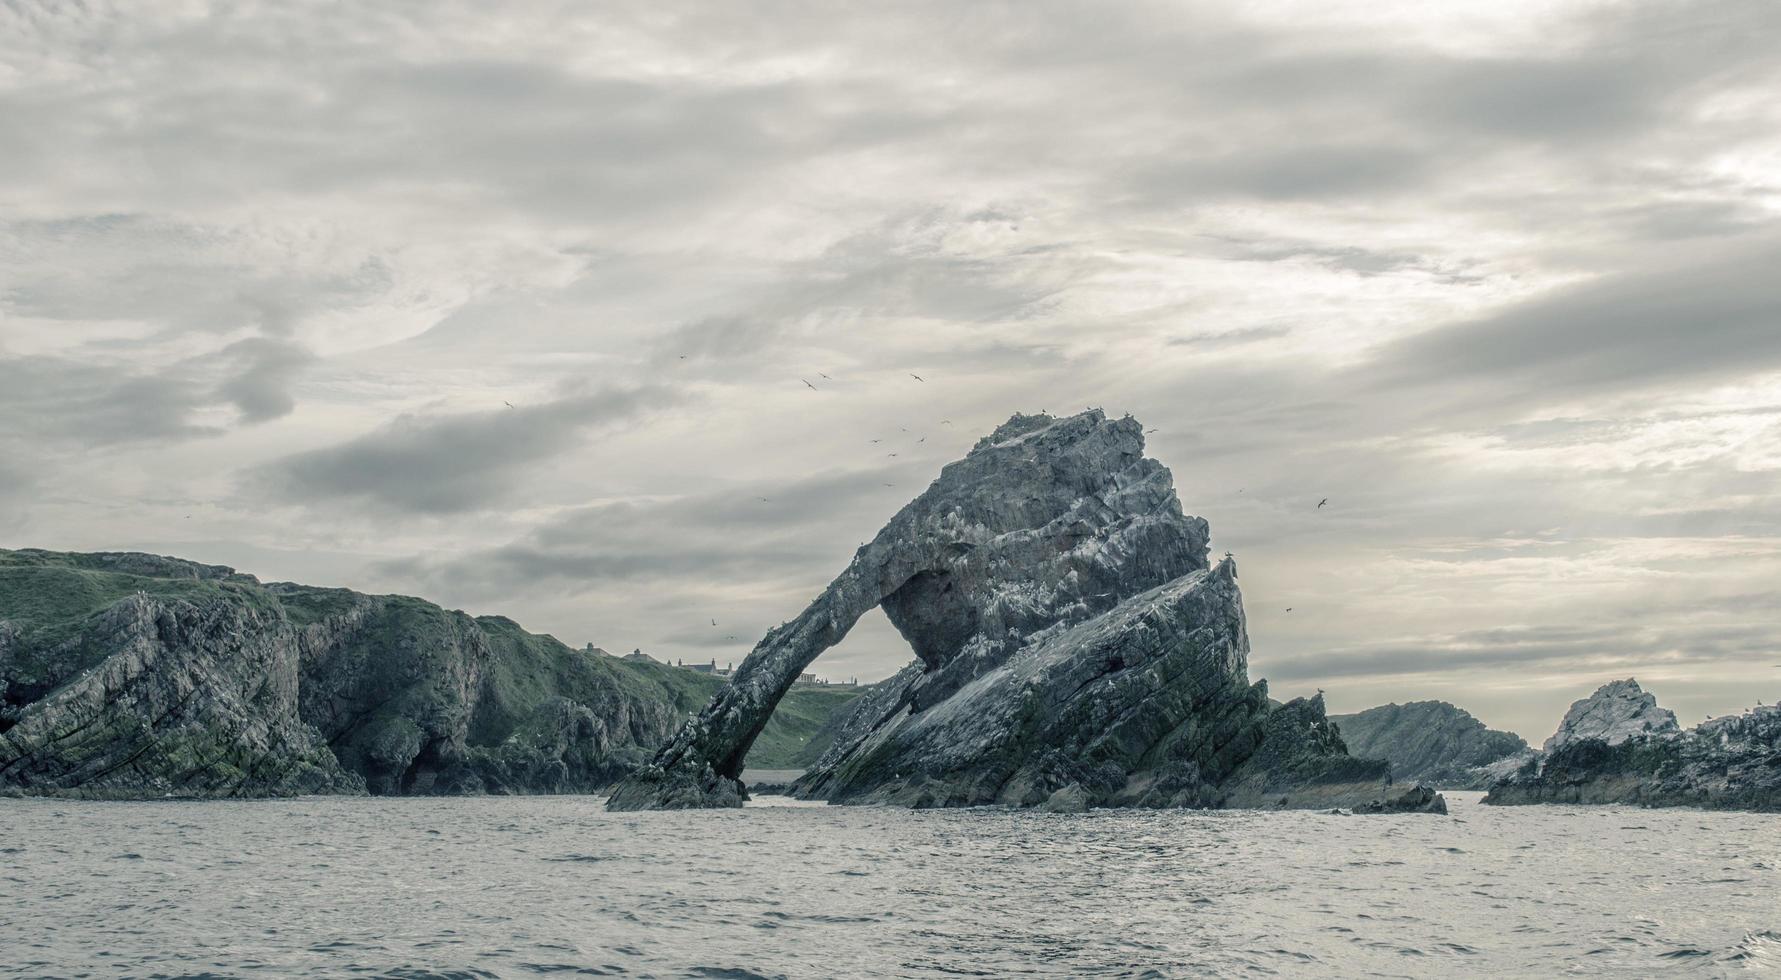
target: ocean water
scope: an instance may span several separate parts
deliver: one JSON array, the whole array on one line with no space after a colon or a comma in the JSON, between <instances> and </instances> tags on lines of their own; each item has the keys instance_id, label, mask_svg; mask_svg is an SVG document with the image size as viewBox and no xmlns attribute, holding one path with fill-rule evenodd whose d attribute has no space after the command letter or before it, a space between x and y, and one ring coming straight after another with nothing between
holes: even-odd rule
<instances>
[{"instance_id":1,"label":"ocean water","mask_svg":"<svg viewBox=\"0 0 1781 980\"><path fill-rule=\"evenodd\" d=\"M1721 976L1781 970L1781 816L1573 807L1488 808L1456 792L1451 816L1358 817L1314 812L1099 812L1074 816L988 810L923 812L765 803L730 812L606 813L598 798L338 799L237 802L91 803L0 799L0 975L32 977L317 976L447 977L1280 976Z\"/></svg>"}]
</instances>

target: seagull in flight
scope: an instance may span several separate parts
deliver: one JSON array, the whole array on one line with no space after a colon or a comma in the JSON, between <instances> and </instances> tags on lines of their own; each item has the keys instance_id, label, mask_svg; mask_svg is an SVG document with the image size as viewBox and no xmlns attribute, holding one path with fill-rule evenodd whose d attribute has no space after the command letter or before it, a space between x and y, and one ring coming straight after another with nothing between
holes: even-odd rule
<instances>
[{"instance_id":1,"label":"seagull in flight","mask_svg":"<svg viewBox=\"0 0 1781 980\"><path fill-rule=\"evenodd\" d=\"M918 375L910 372L910 376L919 382L924 382L925 384L925 379Z\"/></svg>"},{"instance_id":2,"label":"seagull in flight","mask_svg":"<svg viewBox=\"0 0 1781 980\"><path fill-rule=\"evenodd\" d=\"M826 380L833 380L831 377L822 372L818 372L820 377L824 378Z\"/></svg>"},{"instance_id":3,"label":"seagull in flight","mask_svg":"<svg viewBox=\"0 0 1781 980\"><path fill-rule=\"evenodd\" d=\"M1289 613L1293 611L1293 607L1288 607L1284 610Z\"/></svg>"},{"instance_id":4,"label":"seagull in flight","mask_svg":"<svg viewBox=\"0 0 1781 980\"><path fill-rule=\"evenodd\" d=\"M875 438L869 441L874 444L880 443L883 440L879 438Z\"/></svg>"},{"instance_id":5,"label":"seagull in flight","mask_svg":"<svg viewBox=\"0 0 1781 980\"><path fill-rule=\"evenodd\" d=\"M940 424L949 425L954 424L948 419L943 419Z\"/></svg>"},{"instance_id":6,"label":"seagull in flight","mask_svg":"<svg viewBox=\"0 0 1781 980\"><path fill-rule=\"evenodd\" d=\"M1317 506L1317 509L1320 509L1328 503L1328 498L1323 498Z\"/></svg>"},{"instance_id":7,"label":"seagull in flight","mask_svg":"<svg viewBox=\"0 0 1781 980\"><path fill-rule=\"evenodd\" d=\"M1153 434L1160 430L1156 428L1152 428L1147 430L1147 434Z\"/></svg>"},{"instance_id":8,"label":"seagull in flight","mask_svg":"<svg viewBox=\"0 0 1781 980\"><path fill-rule=\"evenodd\" d=\"M925 436L922 437L918 439L918 443L922 443L925 442Z\"/></svg>"},{"instance_id":9,"label":"seagull in flight","mask_svg":"<svg viewBox=\"0 0 1781 980\"><path fill-rule=\"evenodd\" d=\"M812 390L819 390L812 384L804 379L800 379L804 384Z\"/></svg>"},{"instance_id":10,"label":"seagull in flight","mask_svg":"<svg viewBox=\"0 0 1781 980\"><path fill-rule=\"evenodd\" d=\"M888 454L889 457L896 457L898 454L894 452Z\"/></svg>"},{"instance_id":11,"label":"seagull in flight","mask_svg":"<svg viewBox=\"0 0 1781 980\"><path fill-rule=\"evenodd\" d=\"M511 409L516 407L509 401L504 401L504 405Z\"/></svg>"}]
</instances>

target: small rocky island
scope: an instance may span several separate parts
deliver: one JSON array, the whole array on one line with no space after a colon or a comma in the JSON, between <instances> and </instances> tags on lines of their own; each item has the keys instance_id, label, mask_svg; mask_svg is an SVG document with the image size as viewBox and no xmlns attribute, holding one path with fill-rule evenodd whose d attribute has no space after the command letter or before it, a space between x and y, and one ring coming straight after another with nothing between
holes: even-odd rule
<instances>
[{"instance_id":1,"label":"small rocky island","mask_svg":"<svg viewBox=\"0 0 1781 980\"><path fill-rule=\"evenodd\" d=\"M1350 714L1332 716L1352 754L1390 761L1394 778L1404 782L1418 782L1439 789L1482 790L1535 755L1521 735L1492 729L1463 709L1443 701L1420 701L1401 704L1393 703Z\"/></svg>"},{"instance_id":2,"label":"small rocky island","mask_svg":"<svg viewBox=\"0 0 1781 980\"><path fill-rule=\"evenodd\" d=\"M1738 715L1713 718L1687 731L1632 678L1606 684L1589 697L1574 703L1542 752L1496 782L1483 802L1501 805L1551 803L1675 806L1781 812L1781 706L1760 706Z\"/></svg>"},{"instance_id":3,"label":"small rocky island","mask_svg":"<svg viewBox=\"0 0 1781 980\"><path fill-rule=\"evenodd\" d=\"M1438 793L1394 784L1388 762L1351 757L1319 697L1280 704L1247 677L1249 646L1234 559L1208 561L1208 523L1182 513L1168 469L1145 455L1141 424L1090 411L1074 416L1016 415L943 470L927 490L902 509L800 615L767 634L714 699L647 764L618 786L609 802L616 810L736 806L746 797L743 759L800 671L843 638L864 612L878 606L915 651L914 663L858 701L825 756L794 787L795 795L834 802L946 807L994 804L1073 810L1095 807L1338 807L1445 812Z\"/></svg>"}]
</instances>

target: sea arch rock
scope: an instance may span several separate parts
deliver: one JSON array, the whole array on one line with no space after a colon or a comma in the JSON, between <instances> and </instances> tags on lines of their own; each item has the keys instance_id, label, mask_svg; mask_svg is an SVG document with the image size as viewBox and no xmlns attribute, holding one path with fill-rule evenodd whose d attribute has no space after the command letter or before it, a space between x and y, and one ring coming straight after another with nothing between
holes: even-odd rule
<instances>
[{"instance_id":1,"label":"sea arch rock","mask_svg":"<svg viewBox=\"0 0 1781 980\"><path fill-rule=\"evenodd\" d=\"M616 787L608 803L614 810L738 806L746 794L739 780L744 757L779 701L811 662L842 640L862 615L879 606L919 658L897 685L893 703L875 710L922 712L1008 660L1014 653L1114 609L1128 599L1208 568L1209 529L1204 519L1183 515L1168 468L1144 455L1143 427L1133 418L1110 419L1097 409L1069 417L1017 414L943 471L927 490L903 508L798 617L771 631L739 666L729 685L663 747L655 759Z\"/></svg>"}]
</instances>

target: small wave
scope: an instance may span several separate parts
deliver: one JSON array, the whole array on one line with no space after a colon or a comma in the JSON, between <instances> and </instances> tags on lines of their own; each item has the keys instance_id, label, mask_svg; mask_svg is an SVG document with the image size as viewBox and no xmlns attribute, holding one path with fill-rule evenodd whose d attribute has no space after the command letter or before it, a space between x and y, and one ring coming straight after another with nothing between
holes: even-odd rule
<instances>
[{"instance_id":1,"label":"small wave","mask_svg":"<svg viewBox=\"0 0 1781 980\"><path fill-rule=\"evenodd\" d=\"M1729 955L1724 958L1729 962L1739 962L1749 965L1760 965L1781 964L1781 933L1764 930L1746 934Z\"/></svg>"},{"instance_id":2,"label":"small wave","mask_svg":"<svg viewBox=\"0 0 1781 980\"><path fill-rule=\"evenodd\" d=\"M570 964L519 963L521 968L534 973L543 974L568 974L590 976L611 976L615 974L611 971L593 967L587 967Z\"/></svg>"},{"instance_id":3,"label":"small wave","mask_svg":"<svg viewBox=\"0 0 1781 980\"><path fill-rule=\"evenodd\" d=\"M478 969L445 970L439 971L426 968L402 967L379 973L379 976L391 980L499 980L498 974Z\"/></svg>"}]
</instances>

